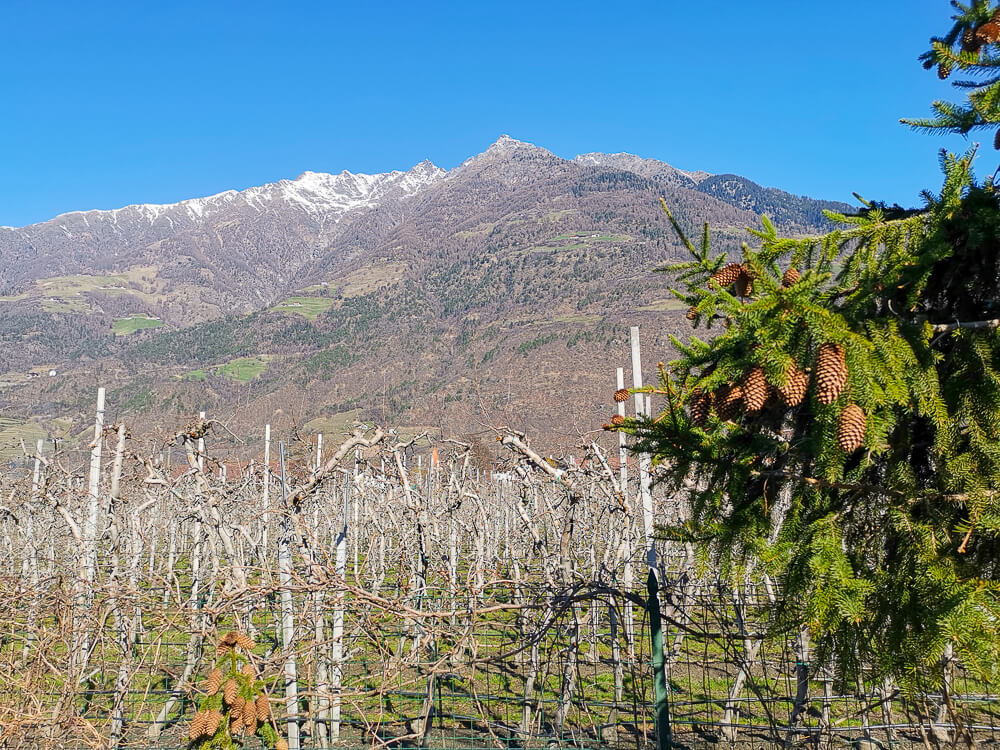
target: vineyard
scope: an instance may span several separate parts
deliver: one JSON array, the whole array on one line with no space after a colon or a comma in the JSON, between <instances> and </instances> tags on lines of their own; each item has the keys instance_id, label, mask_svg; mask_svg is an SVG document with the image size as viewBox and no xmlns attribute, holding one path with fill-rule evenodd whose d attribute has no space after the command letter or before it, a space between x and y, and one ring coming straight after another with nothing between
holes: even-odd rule
<instances>
[{"instance_id":1,"label":"vineyard","mask_svg":"<svg viewBox=\"0 0 1000 750\"><path fill-rule=\"evenodd\" d=\"M180 429L165 449L145 456L125 424L104 425L102 392L90 451L38 449L3 477L0 666L0 748L175 748L185 746L212 669L228 659L223 641L230 630L250 635L249 668L260 681L274 728L294 748L530 748L539 747L642 748L729 743L744 747L869 743L864 747L1000 742L1000 701L989 687L964 679L960 664L943 659L940 685L917 697L866 678L864 666L847 676L811 662L806 631L764 632L780 594L780 583L752 573L740 581L719 580L688 545L656 539L655 525L684 517L684 499L661 494L645 460L590 442L579 456L559 461L537 455L524 435L507 430L497 437L506 453L493 472L474 467L470 445L359 427L331 451L312 441L307 457L293 462L285 442L250 445L207 418ZM251 728L244 728L245 747L262 747Z\"/></svg>"}]
</instances>

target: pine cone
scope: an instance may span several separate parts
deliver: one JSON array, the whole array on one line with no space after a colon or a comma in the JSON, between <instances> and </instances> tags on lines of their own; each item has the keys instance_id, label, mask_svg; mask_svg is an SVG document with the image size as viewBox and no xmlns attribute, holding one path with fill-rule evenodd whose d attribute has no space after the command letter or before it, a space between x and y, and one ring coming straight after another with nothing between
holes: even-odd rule
<instances>
[{"instance_id":1,"label":"pine cone","mask_svg":"<svg viewBox=\"0 0 1000 750\"><path fill-rule=\"evenodd\" d=\"M627 401L630 395L628 389L621 388L615 391L614 396L614 401L617 403L622 403Z\"/></svg>"},{"instance_id":2,"label":"pine cone","mask_svg":"<svg viewBox=\"0 0 1000 750\"><path fill-rule=\"evenodd\" d=\"M782 276L782 287L787 288L792 286L800 280L801 276L800 272L794 268L788 268Z\"/></svg>"},{"instance_id":3,"label":"pine cone","mask_svg":"<svg viewBox=\"0 0 1000 750\"><path fill-rule=\"evenodd\" d=\"M237 697L238 686L236 682L231 678L227 679L223 687L223 696L225 703L231 706L233 705Z\"/></svg>"},{"instance_id":4,"label":"pine cone","mask_svg":"<svg viewBox=\"0 0 1000 750\"><path fill-rule=\"evenodd\" d=\"M229 651L237 642L237 634L233 631L227 631L221 638L217 647L217 654L221 656Z\"/></svg>"},{"instance_id":5,"label":"pine cone","mask_svg":"<svg viewBox=\"0 0 1000 750\"><path fill-rule=\"evenodd\" d=\"M256 710L256 704L252 701L247 701L244 705L242 709L243 722L249 733L253 734L256 730L258 720Z\"/></svg>"},{"instance_id":6,"label":"pine cone","mask_svg":"<svg viewBox=\"0 0 1000 750\"><path fill-rule=\"evenodd\" d=\"M963 30L961 37L961 47L962 51L967 53L972 52L978 52L980 49L982 44L979 40L977 30L970 27Z\"/></svg>"},{"instance_id":7,"label":"pine cone","mask_svg":"<svg viewBox=\"0 0 1000 750\"><path fill-rule=\"evenodd\" d=\"M799 405L802 401L807 393L809 382L809 378L808 374L799 369L795 363L793 362L786 371L786 377L785 384L777 389L780 397L786 407L794 407Z\"/></svg>"},{"instance_id":8,"label":"pine cone","mask_svg":"<svg viewBox=\"0 0 1000 750\"><path fill-rule=\"evenodd\" d=\"M981 44L991 44L1000 41L1000 24L996 21L988 21L975 30L975 40ZM978 51L978 47L974 50L965 50L964 41L964 33L963 36L963 50L968 51Z\"/></svg>"},{"instance_id":9,"label":"pine cone","mask_svg":"<svg viewBox=\"0 0 1000 750\"><path fill-rule=\"evenodd\" d=\"M817 400L822 404L829 404L835 401L844 389L848 379L848 371L843 348L836 344L828 342L819 347L815 372L816 378Z\"/></svg>"},{"instance_id":10,"label":"pine cone","mask_svg":"<svg viewBox=\"0 0 1000 750\"><path fill-rule=\"evenodd\" d=\"M275 750L288 750L288 745L287 741L283 738L279 738L276 743Z\"/></svg>"},{"instance_id":11,"label":"pine cone","mask_svg":"<svg viewBox=\"0 0 1000 750\"><path fill-rule=\"evenodd\" d=\"M270 706L266 694L261 694L256 697L255 703L256 713L260 721L266 721L270 716Z\"/></svg>"},{"instance_id":12,"label":"pine cone","mask_svg":"<svg viewBox=\"0 0 1000 750\"><path fill-rule=\"evenodd\" d=\"M231 711L229 715L229 732L233 735L243 732L244 728L241 714Z\"/></svg>"},{"instance_id":13,"label":"pine cone","mask_svg":"<svg viewBox=\"0 0 1000 750\"><path fill-rule=\"evenodd\" d=\"M754 366L744 377L741 386L744 404L747 411L752 413L760 410L764 405L767 399L769 388L763 369L758 366Z\"/></svg>"},{"instance_id":14,"label":"pine cone","mask_svg":"<svg viewBox=\"0 0 1000 750\"><path fill-rule=\"evenodd\" d=\"M251 663L245 663L241 669L241 674L251 680L257 679L257 672Z\"/></svg>"},{"instance_id":15,"label":"pine cone","mask_svg":"<svg viewBox=\"0 0 1000 750\"><path fill-rule=\"evenodd\" d=\"M189 740L193 741L198 739L205 734L206 723L207 719L206 712L198 711L192 719L189 728L188 736Z\"/></svg>"},{"instance_id":16,"label":"pine cone","mask_svg":"<svg viewBox=\"0 0 1000 750\"><path fill-rule=\"evenodd\" d=\"M686 319L693 322L698 318L699 314L696 306L693 306L687 309L686 315Z\"/></svg>"},{"instance_id":17,"label":"pine cone","mask_svg":"<svg viewBox=\"0 0 1000 750\"><path fill-rule=\"evenodd\" d=\"M695 388L689 401L689 412L692 422L697 426L702 426L706 423L711 410L711 395L703 392Z\"/></svg>"},{"instance_id":18,"label":"pine cone","mask_svg":"<svg viewBox=\"0 0 1000 750\"><path fill-rule=\"evenodd\" d=\"M254 649L256 644L250 636L243 633L238 633L236 636L236 643L240 648L249 653Z\"/></svg>"},{"instance_id":19,"label":"pine cone","mask_svg":"<svg viewBox=\"0 0 1000 750\"><path fill-rule=\"evenodd\" d=\"M866 417L862 409L855 404L850 404L843 410L838 421L837 440L839 447L846 453L851 453L863 445L866 427Z\"/></svg>"},{"instance_id":20,"label":"pine cone","mask_svg":"<svg viewBox=\"0 0 1000 750\"><path fill-rule=\"evenodd\" d=\"M728 385L722 387L714 400L717 405L717 412L720 419L724 421L735 421L738 417L743 395L742 390L739 386Z\"/></svg>"},{"instance_id":21,"label":"pine cone","mask_svg":"<svg viewBox=\"0 0 1000 750\"><path fill-rule=\"evenodd\" d=\"M213 668L209 673L206 679L206 694L210 696L215 695L218 691L222 683L223 673L219 668Z\"/></svg>"},{"instance_id":22,"label":"pine cone","mask_svg":"<svg viewBox=\"0 0 1000 750\"><path fill-rule=\"evenodd\" d=\"M753 289L753 274L751 270L745 266L740 265L741 271L734 284L734 291L736 296L745 298L751 296Z\"/></svg>"},{"instance_id":23,"label":"pine cone","mask_svg":"<svg viewBox=\"0 0 1000 750\"><path fill-rule=\"evenodd\" d=\"M937 72L939 79L944 80L948 78L950 74L950 68L943 63L938 65Z\"/></svg>"},{"instance_id":24,"label":"pine cone","mask_svg":"<svg viewBox=\"0 0 1000 750\"><path fill-rule=\"evenodd\" d=\"M610 421L611 425L617 427L623 425L625 422L625 418L622 416L617 414L612 416Z\"/></svg>"},{"instance_id":25,"label":"pine cone","mask_svg":"<svg viewBox=\"0 0 1000 750\"><path fill-rule=\"evenodd\" d=\"M210 737L215 734L223 718L223 714L218 709L213 709L207 712L204 729L205 734Z\"/></svg>"},{"instance_id":26,"label":"pine cone","mask_svg":"<svg viewBox=\"0 0 1000 750\"><path fill-rule=\"evenodd\" d=\"M725 266L712 275L711 280L716 282L720 287L725 288L733 284L743 273L743 268L742 264L736 263L730 263Z\"/></svg>"}]
</instances>

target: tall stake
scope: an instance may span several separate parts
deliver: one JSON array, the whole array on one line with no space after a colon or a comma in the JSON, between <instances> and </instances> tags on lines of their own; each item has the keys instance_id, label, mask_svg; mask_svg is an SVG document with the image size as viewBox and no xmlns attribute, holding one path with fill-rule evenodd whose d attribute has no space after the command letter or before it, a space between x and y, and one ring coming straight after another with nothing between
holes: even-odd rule
<instances>
[{"instance_id":1,"label":"tall stake","mask_svg":"<svg viewBox=\"0 0 1000 750\"><path fill-rule=\"evenodd\" d=\"M85 624L86 613L93 601L97 563L97 541L100 505L99 500L99 482L100 478L105 412L105 388L99 387L97 397L97 405L89 471L88 498L87 513L84 526L84 549L85 549L83 590L78 604L81 609L75 615L74 639L79 647L72 656L79 671L77 677L81 677L90 651L89 626Z\"/></svg>"},{"instance_id":2,"label":"tall stake","mask_svg":"<svg viewBox=\"0 0 1000 750\"><path fill-rule=\"evenodd\" d=\"M271 431L271 424L265 424L263 484L263 504L265 515L265 521L262 528L262 533L261 546L264 551L265 559L268 546L268 535L270 506L269 501L271 474L270 463Z\"/></svg>"},{"instance_id":3,"label":"tall stake","mask_svg":"<svg viewBox=\"0 0 1000 750\"><path fill-rule=\"evenodd\" d=\"M293 750L300 750L297 697L297 685L296 662L293 648L294 630L294 613L291 589L292 577L291 539L292 529L291 509L287 507L287 491L284 443L279 441L279 454L281 478L282 504L283 511L278 553L281 608L281 622L282 646L286 655L284 669L284 683L286 702L288 749Z\"/></svg>"},{"instance_id":4,"label":"tall stake","mask_svg":"<svg viewBox=\"0 0 1000 750\"><path fill-rule=\"evenodd\" d=\"M639 479L643 526L646 549L647 567L656 576L656 553L653 536L653 512L650 469L651 461L649 454L643 453L639 457ZM638 326L631 326L630 334L633 387L637 389L642 387L641 361L640 350L639 330ZM635 401L635 409L637 417L650 416L647 412L643 394L637 392L634 397Z\"/></svg>"}]
</instances>

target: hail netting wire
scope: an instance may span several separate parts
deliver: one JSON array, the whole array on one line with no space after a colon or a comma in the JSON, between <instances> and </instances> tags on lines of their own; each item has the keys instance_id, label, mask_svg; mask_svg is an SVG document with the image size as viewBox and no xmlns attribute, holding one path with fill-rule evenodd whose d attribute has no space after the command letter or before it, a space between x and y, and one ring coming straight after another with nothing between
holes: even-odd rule
<instances>
[{"instance_id":1,"label":"hail netting wire","mask_svg":"<svg viewBox=\"0 0 1000 750\"><path fill-rule=\"evenodd\" d=\"M335 465L308 493L298 490L325 470L297 472L294 455L283 476L239 456L226 457L233 468L220 477L210 438L204 455L174 446L178 470L167 474L162 461L132 453L109 431L97 485L99 508L95 546L84 535L92 496L85 456L44 457L36 483L32 465L0 476L3 496L14 498L0 518L0 739L9 747L179 747L217 659L216 645L227 630L251 633L256 643L252 658L267 687L268 707L286 737L293 716L302 747L577 747L648 748L655 742L649 618L643 609L646 555L640 488L634 470L625 488L592 451L582 463L554 460L556 480L515 453L495 476L474 470L463 446L437 444L438 459L411 460L422 444L360 446L357 468ZM997 699L992 687L969 681L958 664L949 664L948 681L905 699L894 685L873 681L864 669L846 676L815 662L802 632L768 633L768 614L781 595L781 585L758 576L730 582L697 575L691 548L661 541L657 550L663 645L673 740L688 746L719 742L765 747L810 741L951 742L964 732L980 743L1000 740ZM685 509L652 488L657 519L681 516ZM294 664L294 700L288 699L289 664ZM269 506L263 502L264 481L272 482Z\"/></svg>"}]
</instances>

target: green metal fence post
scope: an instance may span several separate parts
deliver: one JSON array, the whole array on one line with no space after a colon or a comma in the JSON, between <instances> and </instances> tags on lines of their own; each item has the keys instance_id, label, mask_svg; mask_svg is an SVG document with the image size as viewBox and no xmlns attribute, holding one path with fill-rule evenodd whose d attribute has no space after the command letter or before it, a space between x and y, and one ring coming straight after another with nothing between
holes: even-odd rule
<instances>
[{"instance_id":1,"label":"green metal fence post","mask_svg":"<svg viewBox=\"0 0 1000 750\"><path fill-rule=\"evenodd\" d=\"M647 607L650 622L656 722L657 750L669 750L672 746L672 741L669 710L669 699L666 679L661 616L658 595L658 584L654 571L650 569L647 581L648 600Z\"/></svg>"}]
</instances>

